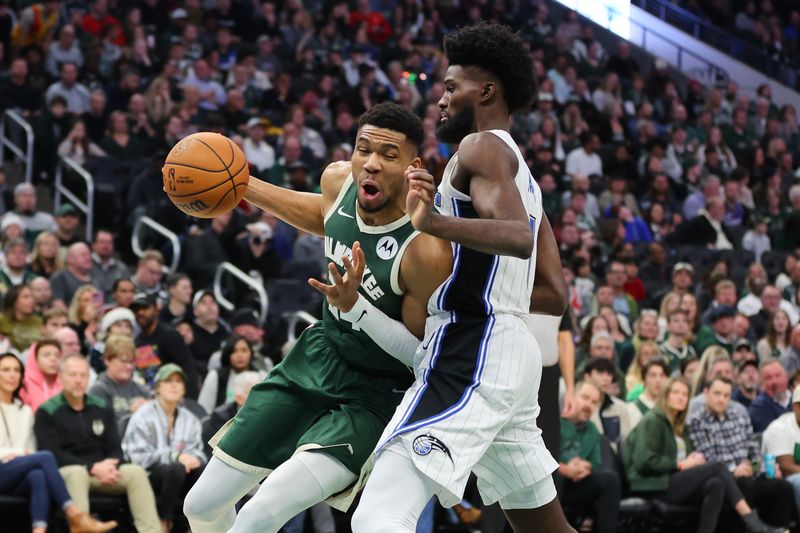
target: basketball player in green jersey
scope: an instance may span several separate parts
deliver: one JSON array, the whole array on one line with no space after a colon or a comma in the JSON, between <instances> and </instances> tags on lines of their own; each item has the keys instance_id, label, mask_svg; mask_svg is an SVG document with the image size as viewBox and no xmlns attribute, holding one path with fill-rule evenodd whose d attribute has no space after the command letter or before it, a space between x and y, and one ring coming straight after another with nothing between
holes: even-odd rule
<instances>
[{"instance_id":1,"label":"basketball player in green jersey","mask_svg":"<svg viewBox=\"0 0 800 533\"><path fill-rule=\"evenodd\" d=\"M380 347L357 326L358 318L343 314L324 301L323 319L306 330L283 361L261 383L255 386L238 414L212 440L214 456L185 500L185 512L195 533L277 532L291 517L323 500L345 511L363 479L362 468L413 377L408 356L424 334L428 298L451 273L452 255L450 243L415 231L404 211L408 185L404 173L408 166L421 167L417 151L424 137L420 118L397 104L379 104L361 116L352 162L331 163L321 176L321 194L298 193L251 178L245 199L299 229L325 237L325 254L331 265L332 290L353 290L362 278L358 292L372 305L372 310L387 315L416 336L409 348L406 330L382 339ZM234 504L266 477L255 496L235 515ZM358 278L350 274L355 266L359 271Z\"/></svg>"}]
</instances>

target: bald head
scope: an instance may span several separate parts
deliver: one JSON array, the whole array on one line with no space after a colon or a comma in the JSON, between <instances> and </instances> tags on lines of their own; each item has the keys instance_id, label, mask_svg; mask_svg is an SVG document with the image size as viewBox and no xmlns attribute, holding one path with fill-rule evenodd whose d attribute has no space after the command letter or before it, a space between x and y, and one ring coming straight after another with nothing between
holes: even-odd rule
<instances>
[{"instance_id":1,"label":"bald head","mask_svg":"<svg viewBox=\"0 0 800 533\"><path fill-rule=\"evenodd\" d=\"M80 341L76 331L69 327L64 327L56 330L54 337L56 341L58 341L61 346L63 356L66 357L72 355L80 355Z\"/></svg>"},{"instance_id":2,"label":"bald head","mask_svg":"<svg viewBox=\"0 0 800 533\"><path fill-rule=\"evenodd\" d=\"M88 276L92 266L92 261L89 247L84 243L75 243L68 248L66 260L67 267L74 273L83 277Z\"/></svg>"}]
</instances>

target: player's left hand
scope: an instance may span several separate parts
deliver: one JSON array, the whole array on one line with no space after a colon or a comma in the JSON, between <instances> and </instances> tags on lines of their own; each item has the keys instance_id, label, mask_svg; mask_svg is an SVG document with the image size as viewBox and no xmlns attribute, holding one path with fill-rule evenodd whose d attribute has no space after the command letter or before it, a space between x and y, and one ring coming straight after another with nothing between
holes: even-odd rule
<instances>
[{"instance_id":1,"label":"player's left hand","mask_svg":"<svg viewBox=\"0 0 800 533\"><path fill-rule=\"evenodd\" d=\"M427 170L414 167L409 167L405 172L406 176L409 181L409 189L406 201L406 208L413 226L416 230L424 232L429 228L432 212L433 200L436 189L433 176Z\"/></svg>"},{"instance_id":2,"label":"player's left hand","mask_svg":"<svg viewBox=\"0 0 800 533\"><path fill-rule=\"evenodd\" d=\"M329 285L312 278L308 280L310 285L325 295L329 304L343 312L350 311L358 299L358 289L361 284L366 264L364 253L358 240L352 246L352 261L347 257L343 255L342 260L346 270L345 275L341 276L337 267L333 262L329 263L328 268L333 285Z\"/></svg>"}]
</instances>

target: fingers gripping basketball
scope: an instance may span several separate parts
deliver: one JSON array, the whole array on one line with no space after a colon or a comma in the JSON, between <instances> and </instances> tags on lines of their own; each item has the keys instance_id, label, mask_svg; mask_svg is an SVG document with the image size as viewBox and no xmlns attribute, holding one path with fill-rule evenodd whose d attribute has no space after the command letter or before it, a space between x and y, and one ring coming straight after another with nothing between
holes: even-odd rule
<instances>
[{"instance_id":1,"label":"fingers gripping basketball","mask_svg":"<svg viewBox=\"0 0 800 533\"><path fill-rule=\"evenodd\" d=\"M232 210L244 196L249 179L249 173L246 157L238 146L226 137L217 133L201 132L189 136L177 143L169 153L162 169L163 189L176 207L189 215L200 218L213 218Z\"/></svg>"}]
</instances>

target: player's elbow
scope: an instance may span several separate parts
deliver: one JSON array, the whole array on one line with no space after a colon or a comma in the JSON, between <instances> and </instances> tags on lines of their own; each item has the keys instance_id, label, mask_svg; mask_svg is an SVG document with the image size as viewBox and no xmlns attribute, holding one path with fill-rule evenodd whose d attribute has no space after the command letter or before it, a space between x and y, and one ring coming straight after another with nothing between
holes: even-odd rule
<instances>
[{"instance_id":1,"label":"player's elbow","mask_svg":"<svg viewBox=\"0 0 800 533\"><path fill-rule=\"evenodd\" d=\"M533 252L534 244L533 234L529 232L526 232L521 234L514 244L511 254L514 257L525 260L530 259Z\"/></svg>"}]
</instances>

